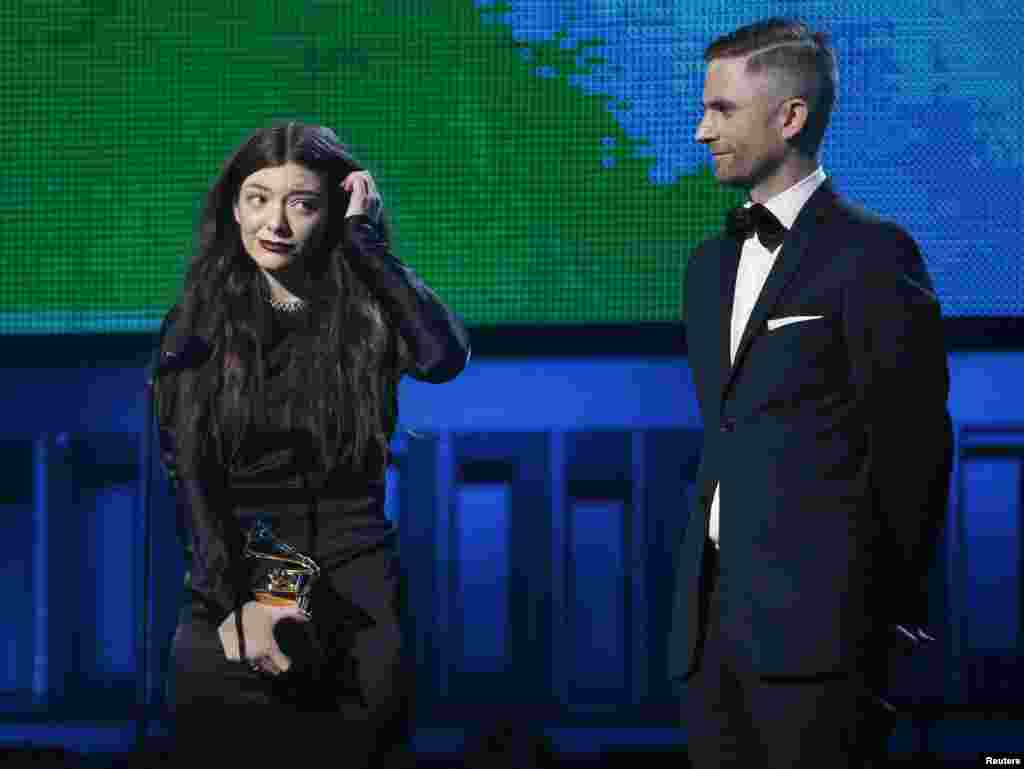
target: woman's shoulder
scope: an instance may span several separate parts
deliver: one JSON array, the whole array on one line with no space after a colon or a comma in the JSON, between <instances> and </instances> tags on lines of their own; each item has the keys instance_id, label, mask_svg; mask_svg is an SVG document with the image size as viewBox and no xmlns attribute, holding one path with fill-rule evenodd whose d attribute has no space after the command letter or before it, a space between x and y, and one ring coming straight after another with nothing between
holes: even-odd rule
<instances>
[{"instance_id":1,"label":"woman's shoulder","mask_svg":"<svg viewBox=\"0 0 1024 769\"><path fill-rule=\"evenodd\" d=\"M202 366L210 357L214 348L209 339L192 331L191 324L180 322L180 308L176 305L169 310L161 324L159 339L159 346L161 365L171 370L180 370Z\"/></svg>"},{"instance_id":2,"label":"woman's shoulder","mask_svg":"<svg viewBox=\"0 0 1024 769\"><path fill-rule=\"evenodd\" d=\"M179 305L175 303L167 312L162 319L159 331L159 339L161 344L172 334L174 330L181 311Z\"/></svg>"}]
</instances>

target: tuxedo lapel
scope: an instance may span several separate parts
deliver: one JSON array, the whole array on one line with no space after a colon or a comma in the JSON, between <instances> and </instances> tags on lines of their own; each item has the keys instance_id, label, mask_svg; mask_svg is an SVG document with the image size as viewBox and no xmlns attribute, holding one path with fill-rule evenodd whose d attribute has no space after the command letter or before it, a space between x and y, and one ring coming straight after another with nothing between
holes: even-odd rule
<instances>
[{"instance_id":1,"label":"tuxedo lapel","mask_svg":"<svg viewBox=\"0 0 1024 769\"><path fill-rule=\"evenodd\" d=\"M780 298L784 289L795 274L816 231L834 203L834 195L827 180L812 195L804 206L786 237L773 267L752 310L742 336L723 388L723 392L728 389L754 337L764 325L772 310ZM733 286L735 282L736 267L733 271ZM730 295L730 320L732 300ZM729 326L726 325L727 340Z\"/></svg>"}]
</instances>

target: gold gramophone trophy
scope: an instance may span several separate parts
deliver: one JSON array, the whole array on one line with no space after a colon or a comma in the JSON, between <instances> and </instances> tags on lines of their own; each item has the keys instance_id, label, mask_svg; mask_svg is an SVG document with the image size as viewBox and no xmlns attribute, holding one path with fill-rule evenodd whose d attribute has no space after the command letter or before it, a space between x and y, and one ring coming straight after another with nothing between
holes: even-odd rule
<instances>
[{"instance_id":1,"label":"gold gramophone trophy","mask_svg":"<svg viewBox=\"0 0 1024 769\"><path fill-rule=\"evenodd\" d=\"M311 591L320 573L319 565L311 558L287 544L277 540L269 526L263 521L257 520L248 531L244 553L249 572L250 586L257 601L267 604L281 606L297 606L306 616L311 616L310 607Z\"/></svg>"}]
</instances>

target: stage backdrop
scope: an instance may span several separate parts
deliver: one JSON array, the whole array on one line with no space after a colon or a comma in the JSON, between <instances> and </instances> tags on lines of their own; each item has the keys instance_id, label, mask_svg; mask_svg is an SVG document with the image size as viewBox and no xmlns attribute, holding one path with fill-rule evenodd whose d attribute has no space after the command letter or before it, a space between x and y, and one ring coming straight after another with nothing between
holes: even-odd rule
<instances>
[{"instance_id":1,"label":"stage backdrop","mask_svg":"<svg viewBox=\"0 0 1024 769\"><path fill-rule=\"evenodd\" d=\"M718 188L708 171L706 151L692 140L700 112L704 46L717 35L763 16L798 13L833 36L841 69L838 106L822 157L826 168L846 195L904 224L921 243L948 316L1006 316L1024 313L1024 281L1020 256L1024 70L1024 10L1006 0L881 0L813 2L622 0L271 0L255 3L215 0L20 0L0 8L0 109L5 117L0 182L0 333L151 331L176 296L203 194L227 153L252 129L285 117L332 125L376 176L395 221L397 250L472 324L625 323L678 319L681 278L692 246L720 227L723 211L739 198Z\"/></svg>"}]
</instances>

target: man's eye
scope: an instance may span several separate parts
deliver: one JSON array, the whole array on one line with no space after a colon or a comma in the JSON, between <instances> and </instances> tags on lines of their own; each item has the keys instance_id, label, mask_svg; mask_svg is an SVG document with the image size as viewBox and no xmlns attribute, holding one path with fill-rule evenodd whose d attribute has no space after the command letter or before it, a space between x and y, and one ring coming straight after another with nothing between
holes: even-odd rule
<instances>
[{"instance_id":1,"label":"man's eye","mask_svg":"<svg viewBox=\"0 0 1024 769\"><path fill-rule=\"evenodd\" d=\"M265 196L258 194L252 194L247 197L247 202L253 205L259 205L265 202Z\"/></svg>"}]
</instances>

